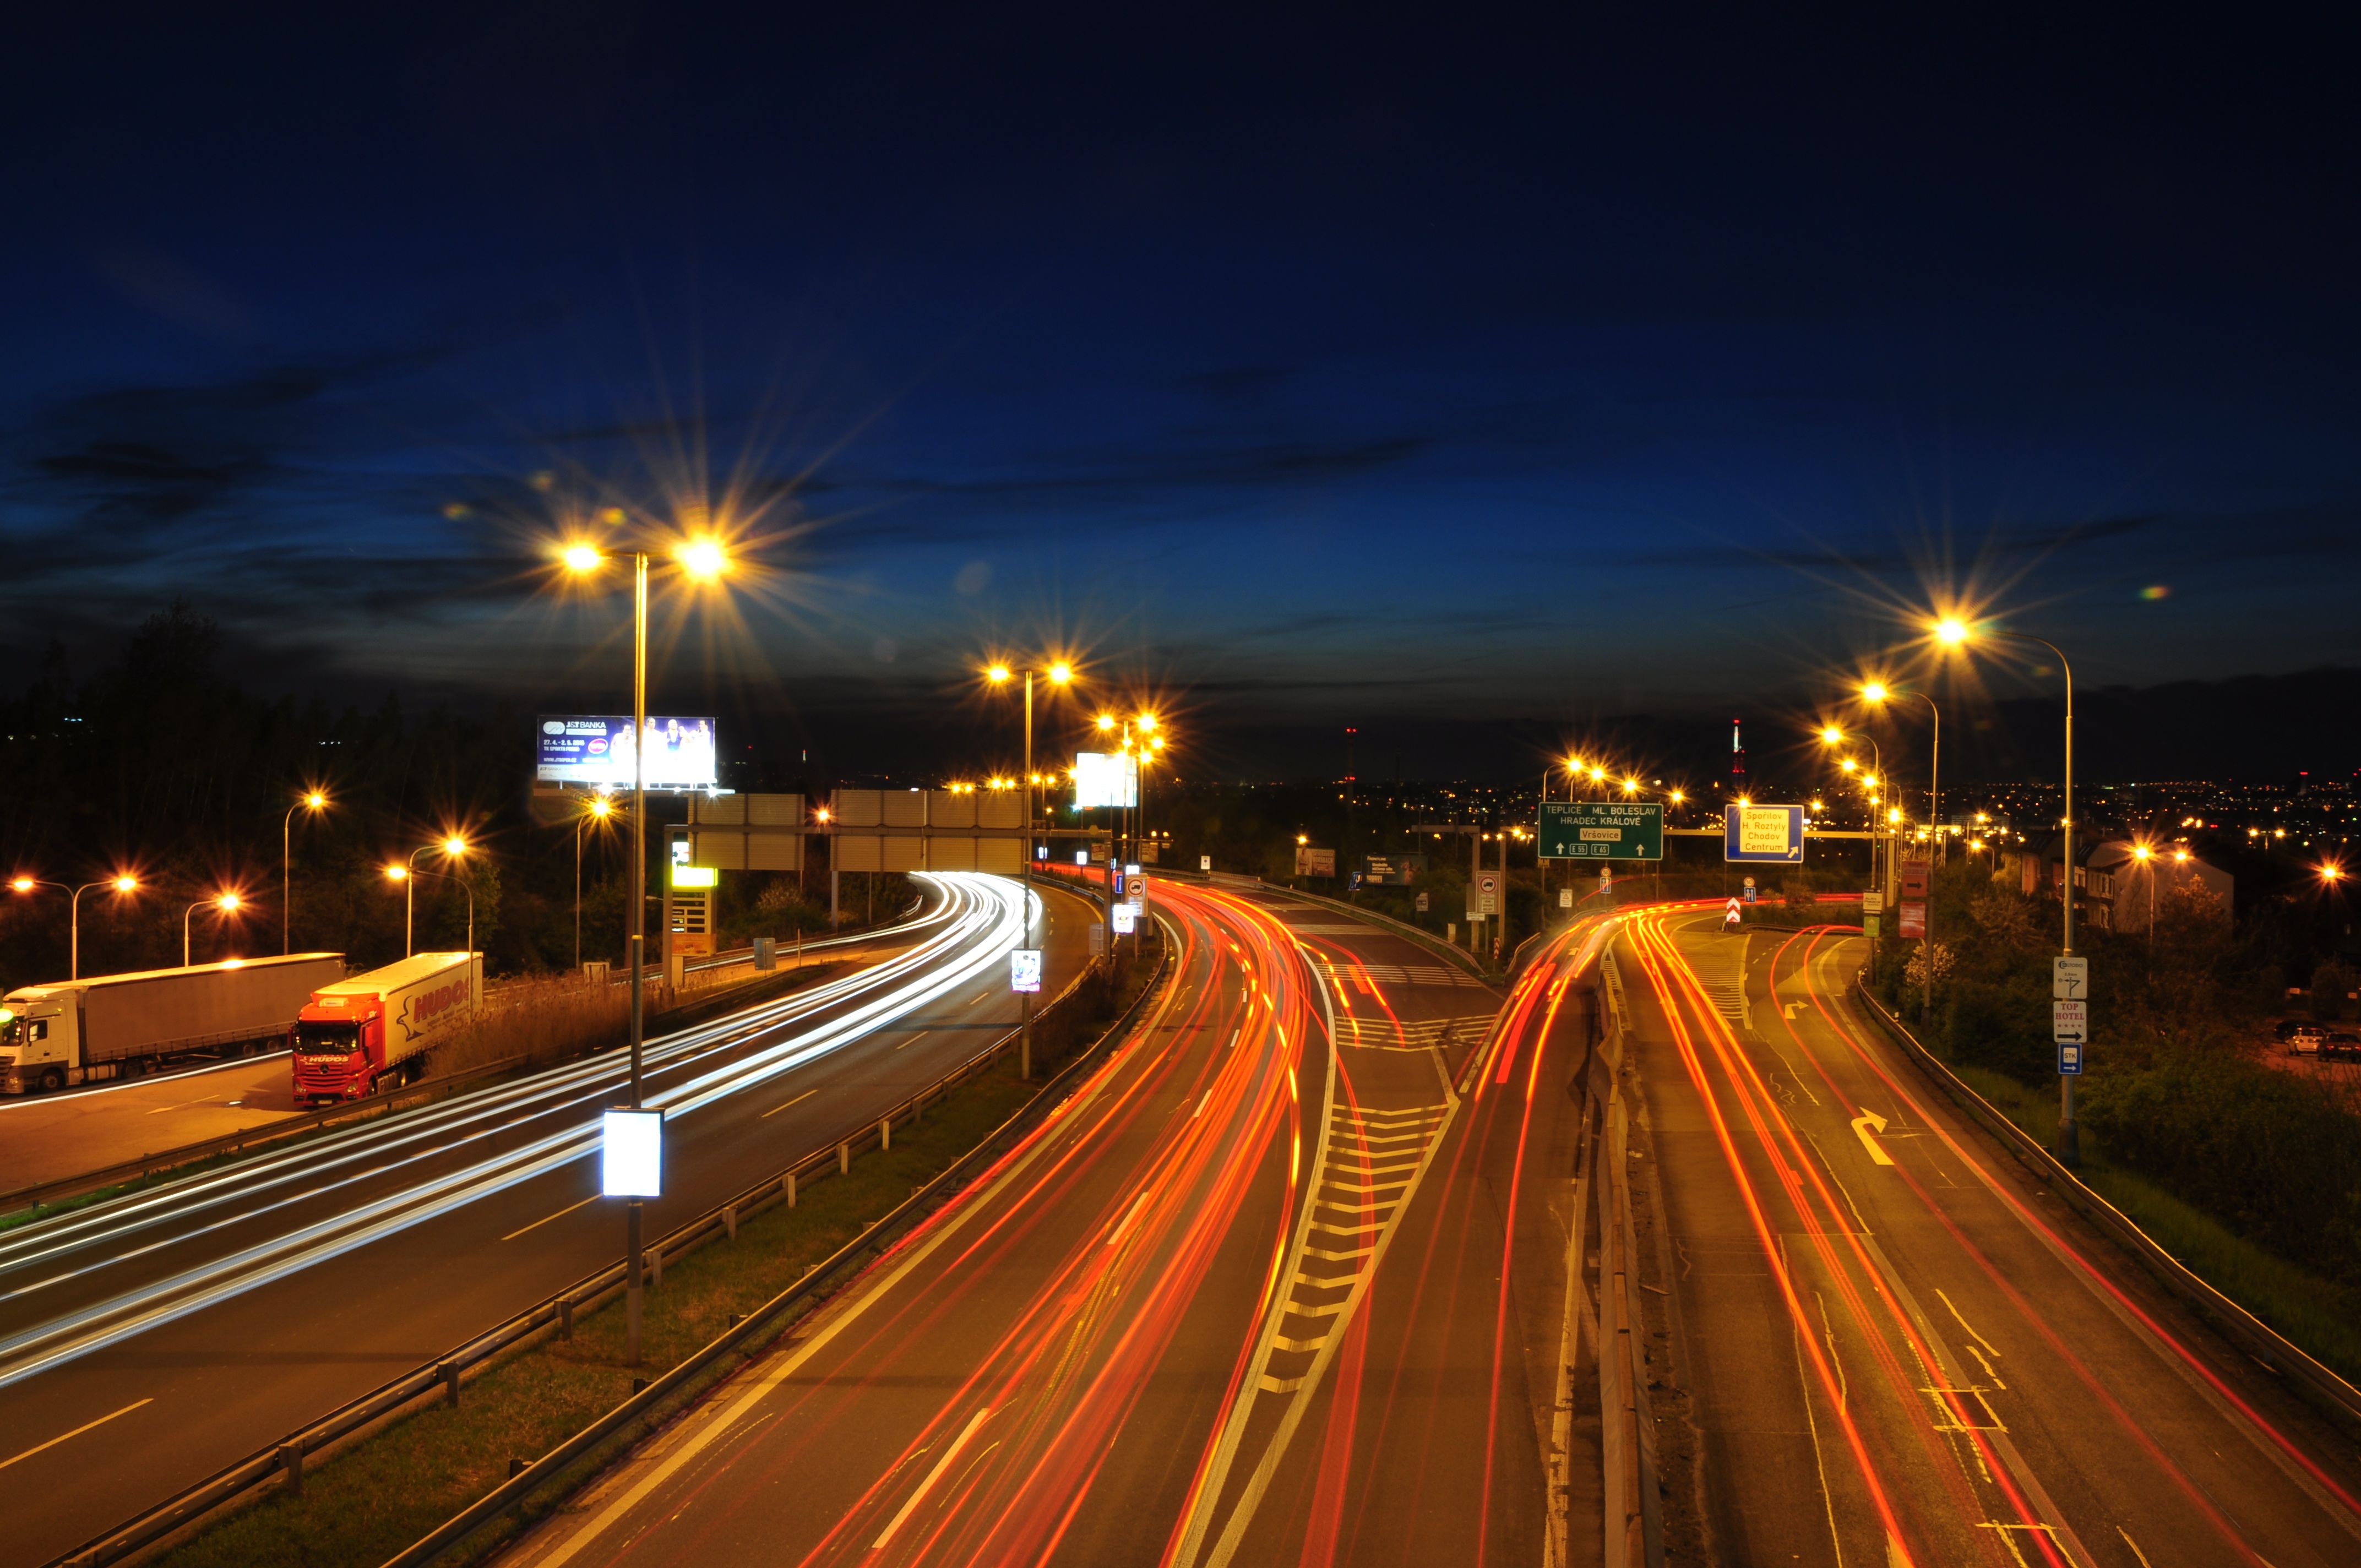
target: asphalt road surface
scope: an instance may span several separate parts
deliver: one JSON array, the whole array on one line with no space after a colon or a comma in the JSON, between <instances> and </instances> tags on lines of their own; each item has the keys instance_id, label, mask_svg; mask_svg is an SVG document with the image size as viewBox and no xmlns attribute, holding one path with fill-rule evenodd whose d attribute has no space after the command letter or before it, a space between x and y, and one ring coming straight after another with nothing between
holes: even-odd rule
<instances>
[{"instance_id":1,"label":"asphalt road surface","mask_svg":"<svg viewBox=\"0 0 2361 1568\"><path fill-rule=\"evenodd\" d=\"M619 1095L622 1054L611 1053L452 1100L0 1235L0 1456L12 1506L0 1563L40 1563L616 1259L621 1250L621 1215L596 1198L595 1113ZM1014 884L999 878L944 876L945 916L930 941L862 971L650 1044L647 1102L668 1108L667 1196L649 1205L648 1234L658 1235L933 1081L1015 1024L1005 956L1017 931ZM1081 971L1093 911L1068 894L1047 893L1049 987Z\"/></svg>"},{"instance_id":2,"label":"asphalt road surface","mask_svg":"<svg viewBox=\"0 0 2361 1568\"><path fill-rule=\"evenodd\" d=\"M283 1050L119 1082L89 1085L53 1093L0 1098L0 1193L44 1185L203 1141L245 1132L312 1108L294 1103L289 1055ZM908 945L914 930L892 927L810 943L806 950L829 960L867 959ZM745 955L727 954L689 966L692 971L750 965L751 950ZM501 989L495 985L489 995L496 1004Z\"/></svg>"},{"instance_id":3,"label":"asphalt road surface","mask_svg":"<svg viewBox=\"0 0 2361 1568\"><path fill-rule=\"evenodd\" d=\"M1756 1564L1973 1563L2122 1568L2244 1563L2307 1568L2361 1563L2361 1478L2352 1445L2203 1328L1960 1115L1846 999L1864 946L1843 933L1721 935L1718 913L1629 918L1616 950L1632 1011L1646 1111L1635 1146L1635 1185L1657 1192L1665 1243L1642 1277L1671 1294L1652 1304L1649 1328L1670 1355L1657 1409L1667 1462L1669 1543L1677 1558Z\"/></svg>"},{"instance_id":4,"label":"asphalt road surface","mask_svg":"<svg viewBox=\"0 0 2361 1568\"><path fill-rule=\"evenodd\" d=\"M1499 1059L1496 994L1421 947L1352 917L1276 895L1159 883L1155 901L1178 946L1173 987L1136 1035L1022 1146L778 1346L510 1552L515 1564L1068 1562L1087 1564L1269 1563L1354 1535L1353 1561L1434 1561L1398 1527L1414 1516L1440 1540L1475 1541L1488 1512L1540 1514L1537 1453L1521 1388L1435 1402L1423 1323L1439 1319L1488 1373L1497 1348L1502 1234L1488 1188L1542 1077L1527 1058L1498 1090L1460 1085ZM1491 1425L1521 1441L1524 1469L1495 1497L1462 1482L1483 1468ZM1544 965L1522 1025L1532 1039L1565 989ZM1397 1474L1423 1464L1439 1478L1421 1496L1400 1492ZM1462 1295L1456 1307L1421 1303L1422 1280ZM1380 1453L1387 1467L1362 1475L1362 1448Z\"/></svg>"}]
</instances>

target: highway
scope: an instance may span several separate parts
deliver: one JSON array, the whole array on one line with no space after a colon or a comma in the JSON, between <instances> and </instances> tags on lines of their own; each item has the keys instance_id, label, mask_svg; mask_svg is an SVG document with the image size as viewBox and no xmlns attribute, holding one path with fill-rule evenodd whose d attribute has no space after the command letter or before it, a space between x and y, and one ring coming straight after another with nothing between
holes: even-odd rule
<instances>
[{"instance_id":1,"label":"highway","mask_svg":"<svg viewBox=\"0 0 2361 1568\"><path fill-rule=\"evenodd\" d=\"M16 1521L0 1548L0 1563L38 1563L606 1265L621 1253L621 1216L596 1199L595 1114L621 1095L625 1060L615 1051L0 1234L0 1453ZM647 1102L668 1111L667 1196L649 1206L648 1234L658 1235L939 1077L1015 1024L1005 955L1017 933L1017 890L1007 879L944 874L934 928L911 948L865 970L648 1044ZM1085 962L1090 908L1054 889L1045 894L1049 988L1060 988Z\"/></svg>"},{"instance_id":2,"label":"highway","mask_svg":"<svg viewBox=\"0 0 2361 1568\"><path fill-rule=\"evenodd\" d=\"M82 1086L45 1094L0 1098L0 1192L17 1191L207 1140L253 1130L310 1109L294 1103L289 1055L281 1050L122 1081ZM805 950L819 961L864 960L906 946L935 927L934 919L924 918L878 930L814 941ZM751 949L690 964L691 970L743 967L751 962ZM503 988L499 983L488 988L488 1003L499 1006Z\"/></svg>"},{"instance_id":3,"label":"highway","mask_svg":"<svg viewBox=\"0 0 2361 1568\"><path fill-rule=\"evenodd\" d=\"M1960 1116L1846 1000L1864 944L1840 932L1720 934L1719 914L1663 913L1626 919L1618 945L1645 1107L1634 1146L1634 1187L1651 1191L1664 1221L1662 1248L1641 1254L1653 1334L1670 1354L1656 1408L1668 1462L1667 1549L1676 1560L1778 1564L1974 1563L2120 1568L2242 1563L2293 1568L2361 1562L2361 1472L2352 1447L2158 1289Z\"/></svg>"},{"instance_id":4,"label":"highway","mask_svg":"<svg viewBox=\"0 0 2361 1568\"><path fill-rule=\"evenodd\" d=\"M1159 883L1154 899L1175 941L1179 972L1156 1013L1050 1120L813 1319L504 1557L520 1564L830 1563L1266 1563L1279 1540L1335 1538L1340 1453L1366 1431L1412 1464L1416 1427L1454 1450L1452 1480L1484 1464L1485 1399L1442 1401L1400 1372L1422 1350L1391 1319L1435 1273L1469 1287L1461 1324L1496 1346L1498 1227L1480 1217L1468 1248L1439 1247L1437 1235L1466 1223L1490 1173L1471 1157L1443 1178L1466 1103L1454 1081L1485 1053L1499 997L1421 947L1334 911L1271 894ZM1426 1501L1445 1533L1466 1530L1491 1505L1481 1488ZM1415 1499L1360 1497L1373 1541ZM1538 1488L1511 1502L1505 1486L1497 1506L1539 1514ZM1482 1109L1485 1127L1514 1126L1522 1113ZM1371 1318L1386 1321L1387 1349L1369 1350ZM1389 1380L1399 1385L1385 1401L1361 1392ZM1490 1155L1506 1146L1490 1131L1474 1144ZM1488 1097L1522 1106L1520 1089Z\"/></svg>"}]
</instances>

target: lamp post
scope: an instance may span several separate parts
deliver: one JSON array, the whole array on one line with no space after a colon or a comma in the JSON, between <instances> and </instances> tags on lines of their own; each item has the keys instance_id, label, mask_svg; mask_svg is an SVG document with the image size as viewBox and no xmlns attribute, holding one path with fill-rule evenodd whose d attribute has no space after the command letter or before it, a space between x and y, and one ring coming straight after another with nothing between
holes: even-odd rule
<instances>
[{"instance_id":1,"label":"lamp post","mask_svg":"<svg viewBox=\"0 0 2361 1568\"><path fill-rule=\"evenodd\" d=\"M282 824L282 956L291 952L291 819L296 809L307 809L316 814L327 806L328 798L323 791L314 789L306 793L288 811Z\"/></svg>"},{"instance_id":2,"label":"lamp post","mask_svg":"<svg viewBox=\"0 0 2361 1568\"><path fill-rule=\"evenodd\" d=\"M234 913L242 906L241 896L234 892L226 892L211 898L199 900L192 904L184 910L183 927L183 968L192 967L192 946L191 919L195 908L212 905L225 914Z\"/></svg>"},{"instance_id":3,"label":"lamp post","mask_svg":"<svg viewBox=\"0 0 2361 1568\"><path fill-rule=\"evenodd\" d=\"M67 884L22 875L12 879L9 886L18 894L31 893L37 887L54 887L70 893L70 979L79 980L79 900L82 893L100 887L112 887L118 896L136 891L139 885L136 877L126 873L120 873L115 877L76 887Z\"/></svg>"},{"instance_id":4,"label":"lamp post","mask_svg":"<svg viewBox=\"0 0 2361 1568\"><path fill-rule=\"evenodd\" d=\"M405 958L414 956L414 879L419 876L438 876L459 883L467 890L469 903L468 949L472 954L474 917L472 886L447 873L424 872L416 866L417 856L439 850L449 859L457 860L468 850L468 845L463 837L454 834L438 842L414 849L404 861L386 867L386 877L405 885Z\"/></svg>"},{"instance_id":5,"label":"lamp post","mask_svg":"<svg viewBox=\"0 0 2361 1568\"><path fill-rule=\"evenodd\" d=\"M630 970L629 1078L630 1107L642 1108L643 1064L646 839L646 652L650 552L640 548L631 553L633 567L633 779L628 959ZM643 1255L641 1202L626 1200L628 1278L627 1329L629 1360L634 1365L640 1365ZM676 542L671 553L680 573L701 585L718 581L731 565L726 548L718 537L694 534ZM562 546L558 554L566 571L583 577L602 569L607 557L594 543L576 543Z\"/></svg>"},{"instance_id":6,"label":"lamp post","mask_svg":"<svg viewBox=\"0 0 2361 1568\"><path fill-rule=\"evenodd\" d=\"M2145 874L2147 897L2148 907L2148 944L2153 948L2157 892L2155 883L2154 851L2147 843L2136 843L2132 851L2134 861Z\"/></svg>"},{"instance_id":7,"label":"lamp post","mask_svg":"<svg viewBox=\"0 0 2361 1568\"><path fill-rule=\"evenodd\" d=\"M1870 682L1861 690L1863 700L1879 707L1894 696L1916 696L1927 702L1933 718L1932 743L1930 757L1930 824L1934 836L1934 863L1939 864L1943 847L1939 803L1939 710L1930 695L1924 692L1896 693L1881 683ZM1934 905L1930 885L1922 939L1922 955L1924 959L1924 1018L1932 1022L1932 991L1935 964L1932 927Z\"/></svg>"},{"instance_id":8,"label":"lamp post","mask_svg":"<svg viewBox=\"0 0 2361 1568\"><path fill-rule=\"evenodd\" d=\"M574 894L574 946L575 968L578 974L582 968L581 938L583 845L584 830L594 819L603 826L614 810L611 799L601 794L591 796L585 808L577 817L575 834L576 865Z\"/></svg>"},{"instance_id":9,"label":"lamp post","mask_svg":"<svg viewBox=\"0 0 2361 1568\"><path fill-rule=\"evenodd\" d=\"M1935 623L1931 630L1938 643L1958 648L1979 637L2040 646L2058 659L2064 680L2064 770L2061 851L2062 955L2072 957L2074 927L2073 871L2074 823L2072 799L2073 753L2073 683L2070 662L2057 644L2027 634L1978 630L1959 620L1948 618ZM2079 1132L2073 1113L2073 1076L2060 1073L2060 1114L2058 1158L2069 1167L2079 1165Z\"/></svg>"},{"instance_id":10,"label":"lamp post","mask_svg":"<svg viewBox=\"0 0 2361 1568\"><path fill-rule=\"evenodd\" d=\"M1164 743L1156 714L1143 710L1129 718L1119 718L1111 712L1100 712L1095 720L1097 730L1118 738L1118 754L1129 760L1134 754L1133 725L1137 724L1144 738L1138 743L1138 759L1143 767L1152 752L1161 751ZM1144 795L1137 824L1129 816L1133 808L1117 808L1125 813L1110 848L1107 916L1110 953L1113 949L1113 880L1125 858L1121 851L1127 838L1136 852L1137 838L1132 828L1144 828Z\"/></svg>"},{"instance_id":11,"label":"lamp post","mask_svg":"<svg viewBox=\"0 0 2361 1568\"><path fill-rule=\"evenodd\" d=\"M1037 674L1044 675L1052 686L1062 688L1073 681L1071 664L1060 660L1038 671L1029 666L1024 669L1024 717L1025 828L1020 879L1023 916L1019 941L1030 947L1033 934L1033 907L1029 870L1034 859L1035 797L1036 777L1033 758L1034 684ZM1020 1080L1030 1080L1030 992L1020 992ZM1016 673L1005 663L994 663L985 674L994 685L1005 685Z\"/></svg>"},{"instance_id":12,"label":"lamp post","mask_svg":"<svg viewBox=\"0 0 2361 1568\"><path fill-rule=\"evenodd\" d=\"M1874 807L1877 798L1876 790L1883 776L1882 752L1875 738L1864 732L1860 738L1869 740L1872 752L1872 774L1867 782L1872 787L1871 795L1872 802L1871 825L1873 834L1878 826ZM1851 738L1844 729L1830 724L1820 730L1817 736L1823 744L1835 746ZM1872 838L1872 864L1870 877L1883 894L1883 883L1880 876L1878 860L1883 835ZM1853 763L1848 758L1843 764L1847 772L1852 771Z\"/></svg>"}]
</instances>

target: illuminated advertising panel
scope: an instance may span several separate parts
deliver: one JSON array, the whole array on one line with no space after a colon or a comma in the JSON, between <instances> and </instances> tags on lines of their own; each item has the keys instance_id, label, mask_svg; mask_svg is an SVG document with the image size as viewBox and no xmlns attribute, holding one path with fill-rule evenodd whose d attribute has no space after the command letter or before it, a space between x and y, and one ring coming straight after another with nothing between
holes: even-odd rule
<instances>
[{"instance_id":1,"label":"illuminated advertising panel","mask_svg":"<svg viewBox=\"0 0 2361 1568\"><path fill-rule=\"evenodd\" d=\"M630 717L544 716L539 720L536 740L536 781L626 789L633 784L632 725ZM715 720L709 718L650 717L646 731L646 785L663 789L712 789L718 786Z\"/></svg>"},{"instance_id":2,"label":"illuminated advertising panel","mask_svg":"<svg viewBox=\"0 0 2361 1568\"><path fill-rule=\"evenodd\" d=\"M662 1196L662 1111L617 1108L605 1111L602 1123L601 1158L602 1196L653 1199Z\"/></svg>"},{"instance_id":3,"label":"illuminated advertising panel","mask_svg":"<svg viewBox=\"0 0 2361 1568\"><path fill-rule=\"evenodd\" d=\"M1081 752L1076 755L1073 774L1075 790L1074 804L1078 809L1130 808L1138 806L1137 759L1130 754Z\"/></svg>"}]
</instances>

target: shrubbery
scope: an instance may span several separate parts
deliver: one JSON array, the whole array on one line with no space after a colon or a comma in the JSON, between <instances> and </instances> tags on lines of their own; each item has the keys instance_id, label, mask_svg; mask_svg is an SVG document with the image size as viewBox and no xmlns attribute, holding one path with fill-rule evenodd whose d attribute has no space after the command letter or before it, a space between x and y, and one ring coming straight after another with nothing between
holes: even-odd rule
<instances>
[{"instance_id":1,"label":"shrubbery","mask_svg":"<svg viewBox=\"0 0 2361 1568\"><path fill-rule=\"evenodd\" d=\"M2202 886L2189 883L2161 899L2153 936L2078 928L2075 948L2092 958L2093 1036L2077 1114L2104 1157L2217 1218L2259 1245L2350 1288L2361 1281L2361 1110L2330 1080L2281 1072L2246 1054L2236 1042L2243 1014L2259 994L2226 913ZM1988 1069L2036 1088L2056 1083L2056 1054L2050 1029L2051 961L2059 938L2059 908L1990 882L1979 866L1953 864L1938 876L1932 900L1937 934L1951 959L1948 973L1938 965L1931 1019L1925 1015L1917 943L1887 938L1881 944L1877 988L1887 1003L1952 1062ZM2328 988L2339 1001L2351 982L2330 962L2314 976L2314 996Z\"/></svg>"}]
</instances>

